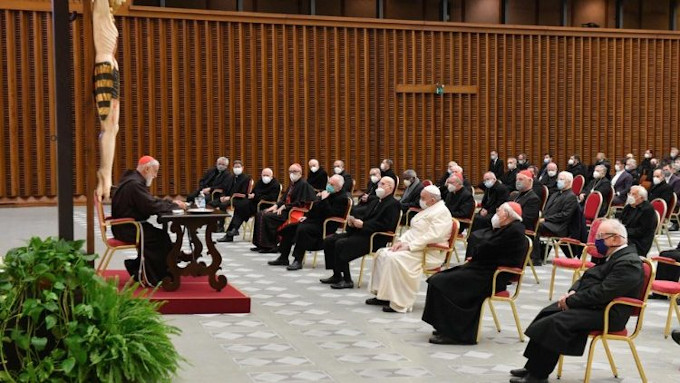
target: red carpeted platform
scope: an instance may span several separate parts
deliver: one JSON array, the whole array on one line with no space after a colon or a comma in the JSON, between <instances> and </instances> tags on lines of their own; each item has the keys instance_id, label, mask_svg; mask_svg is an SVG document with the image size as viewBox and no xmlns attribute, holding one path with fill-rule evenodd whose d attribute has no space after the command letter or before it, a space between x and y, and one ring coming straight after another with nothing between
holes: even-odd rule
<instances>
[{"instance_id":1,"label":"red carpeted platform","mask_svg":"<svg viewBox=\"0 0 680 383\"><path fill-rule=\"evenodd\" d=\"M166 301L160 309L161 314L196 314L219 313L250 313L250 298L234 287L229 283L220 293L211 288L206 277L182 277L181 284L178 290L172 292L168 292L160 288L149 297L153 301ZM123 286L130 278L129 274L124 270L108 270L104 272L104 278L118 278L119 286ZM139 288L138 293L152 294L152 289Z\"/></svg>"}]
</instances>

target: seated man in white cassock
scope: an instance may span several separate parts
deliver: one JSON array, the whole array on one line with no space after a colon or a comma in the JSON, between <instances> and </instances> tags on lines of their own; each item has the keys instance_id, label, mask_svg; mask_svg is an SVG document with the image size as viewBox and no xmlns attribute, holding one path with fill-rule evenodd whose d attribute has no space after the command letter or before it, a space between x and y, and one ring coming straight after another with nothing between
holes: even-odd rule
<instances>
[{"instance_id":1,"label":"seated man in white cassock","mask_svg":"<svg viewBox=\"0 0 680 383\"><path fill-rule=\"evenodd\" d=\"M439 189L434 184L424 188L420 194L420 205L423 210L416 214L411 221L410 229L397 240L391 248L383 248L378 250L374 263L369 291L377 296L367 300L366 304L382 305L385 312L399 312L403 313L411 311L419 289L422 271L422 263L423 251L429 243L440 243L448 241L452 228L452 218L448 209L442 200ZM427 254L426 268L434 268L439 266L443 263L445 254L439 251L432 251Z\"/></svg>"}]
</instances>

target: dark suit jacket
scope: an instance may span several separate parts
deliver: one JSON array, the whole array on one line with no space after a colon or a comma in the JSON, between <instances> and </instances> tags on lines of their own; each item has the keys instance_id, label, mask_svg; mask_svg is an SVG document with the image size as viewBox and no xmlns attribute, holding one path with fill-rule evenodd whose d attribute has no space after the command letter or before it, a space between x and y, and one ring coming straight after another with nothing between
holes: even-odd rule
<instances>
[{"instance_id":1,"label":"dark suit jacket","mask_svg":"<svg viewBox=\"0 0 680 383\"><path fill-rule=\"evenodd\" d=\"M203 177L199 181L199 190L206 188L210 188L211 192L215 189L221 189L225 190L229 187L231 183L232 173L226 170L219 172L215 166L204 173Z\"/></svg>"},{"instance_id":2,"label":"dark suit jacket","mask_svg":"<svg viewBox=\"0 0 680 383\"><path fill-rule=\"evenodd\" d=\"M543 185L547 186L550 194L557 192L557 174L553 177L549 177L546 171L539 179L539 183Z\"/></svg>"},{"instance_id":3,"label":"dark suit jacket","mask_svg":"<svg viewBox=\"0 0 680 383\"><path fill-rule=\"evenodd\" d=\"M324 190L326 186L328 179L328 175L323 167L319 166L319 169L315 172L308 171L307 182L316 190Z\"/></svg>"},{"instance_id":4,"label":"dark suit jacket","mask_svg":"<svg viewBox=\"0 0 680 383\"><path fill-rule=\"evenodd\" d=\"M679 176L673 174L667 182L671 187L677 196L680 196L680 177L677 177Z\"/></svg>"},{"instance_id":5,"label":"dark suit jacket","mask_svg":"<svg viewBox=\"0 0 680 383\"><path fill-rule=\"evenodd\" d=\"M289 184L288 188L277 204L278 208L286 204L286 210L290 210L293 207L303 207L309 202L313 201L316 197L314 189L303 179L299 179L297 182Z\"/></svg>"},{"instance_id":6,"label":"dark suit jacket","mask_svg":"<svg viewBox=\"0 0 680 383\"><path fill-rule=\"evenodd\" d=\"M359 229L347 226L347 232L353 235L360 235L368 237L375 232L388 231L393 231L399 218L400 208L399 201L389 195L381 199L376 199L369 204L367 213L363 219L363 227ZM387 238L383 244L388 241Z\"/></svg>"},{"instance_id":7,"label":"dark suit jacket","mask_svg":"<svg viewBox=\"0 0 680 383\"><path fill-rule=\"evenodd\" d=\"M628 233L628 244L635 246L639 255L645 257L651 248L653 241L657 222L654 208L648 201L644 201L634 208L632 205L626 205L621 214L620 220L626 228Z\"/></svg>"},{"instance_id":8,"label":"dark suit jacket","mask_svg":"<svg viewBox=\"0 0 680 383\"><path fill-rule=\"evenodd\" d=\"M576 196L570 189L563 191L554 193L550 195L543 213L544 221L541 227L560 237L565 237L569 235L569 226L573 216L579 208Z\"/></svg>"},{"instance_id":9,"label":"dark suit jacket","mask_svg":"<svg viewBox=\"0 0 680 383\"><path fill-rule=\"evenodd\" d=\"M488 171L493 172L498 180L502 177L504 170L504 163L502 159L498 158L496 161L490 160L488 168Z\"/></svg>"},{"instance_id":10,"label":"dark suit jacket","mask_svg":"<svg viewBox=\"0 0 680 383\"><path fill-rule=\"evenodd\" d=\"M535 230L536 223L539 216L541 201L540 199L532 189L520 193L516 192L510 195L509 201L517 202L522 208L522 222L527 230Z\"/></svg>"},{"instance_id":11,"label":"dark suit jacket","mask_svg":"<svg viewBox=\"0 0 680 383\"><path fill-rule=\"evenodd\" d=\"M423 188L424 188L423 183L419 181L413 188L406 198L402 198L399 202L404 213L410 208L415 207L419 208L420 206L419 202L420 198L420 194Z\"/></svg>"},{"instance_id":12,"label":"dark suit jacket","mask_svg":"<svg viewBox=\"0 0 680 383\"><path fill-rule=\"evenodd\" d=\"M606 159L602 161L597 161L591 165L588 166L588 170L586 174L586 181L588 182L593 179L592 174L594 170L597 165L604 165L606 169L605 179L606 178L611 180L612 177L610 173L611 173L611 164L609 160Z\"/></svg>"},{"instance_id":13,"label":"dark suit jacket","mask_svg":"<svg viewBox=\"0 0 680 383\"><path fill-rule=\"evenodd\" d=\"M305 215L306 218L304 222L308 224L314 224L321 227L326 219L330 217L344 217L348 201L348 193L342 190L331 194L325 199L323 199L319 196L314 202L312 207ZM333 233L337 229L339 224L335 222L328 222L328 233Z\"/></svg>"},{"instance_id":14,"label":"dark suit jacket","mask_svg":"<svg viewBox=\"0 0 680 383\"><path fill-rule=\"evenodd\" d=\"M231 196L236 193L246 194L248 190L251 177L247 174L243 173L237 176L235 174L231 179L231 184L225 189L221 196ZM229 202L223 203L217 198L210 202L210 205L224 209L231 204Z\"/></svg>"},{"instance_id":15,"label":"dark suit jacket","mask_svg":"<svg viewBox=\"0 0 680 383\"><path fill-rule=\"evenodd\" d=\"M515 186L517 173L520 171L516 168L512 170L509 170L505 173L499 178L500 180L508 189L511 192L516 190Z\"/></svg>"},{"instance_id":16,"label":"dark suit jacket","mask_svg":"<svg viewBox=\"0 0 680 383\"><path fill-rule=\"evenodd\" d=\"M238 199L234 200L234 215L238 215L245 220L256 213L258 203L262 200L269 201L276 201L279 195L280 187L278 180L273 179L266 185L261 179L257 182L256 182L252 191L254 195L254 199Z\"/></svg>"},{"instance_id":17,"label":"dark suit jacket","mask_svg":"<svg viewBox=\"0 0 680 383\"><path fill-rule=\"evenodd\" d=\"M608 207L607 201L611 195L611 185L610 180L603 177L598 179L592 179L588 185L583 189L582 194L584 194L584 199L581 204L584 205L586 200L588 196L593 190L601 193L603 198L602 204L598 216L603 217L607 213Z\"/></svg>"},{"instance_id":18,"label":"dark suit jacket","mask_svg":"<svg viewBox=\"0 0 680 383\"><path fill-rule=\"evenodd\" d=\"M454 193L450 192L447 195L444 201L446 206L449 210L453 218L469 218L474 210L476 204L469 188L462 187L459 191Z\"/></svg>"},{"instance_id":19,"label":"dark suit jacket","mask_svg":"<svg viewBox=\"0 0 680 383\"><path fill-rule=\"evenodd\" d=\"M628 172L624 170L619 177L614 185L613 185L615 193L612 203L615 204L622 204L626 202L628 192L633 185L633 176Z\"/></svg>"},{"instance_id":20,"label":"dark suit jacket","mask_svg":"<svg viewBox=\"0 0 680 383\"><path fill-rule=\"evenodd\" d=\"M666 201L667 207L670 207L673 191L672 187L666 183L665 180L657 185L652 186L649 192L648 201L652 201L657 198L660 198Z\"/></svg>"},{"instance_id":21,"label":"dark suit jacket","mask_svg":"<svg viewBox=\"0 0 680 383\"><path fill-rule=\"evenodd\" d=\"M570 289L577 292L566 299L568 310L563 311L554 303L542 310L527 329L525 333L535 342L554 352L565 355L582 355L591 330L601 330L603 323L603 315L606 305L618 296L638 298L644 281L644 275L641 261L633 246L627 246L611 255L607 261L587 270L583 275ZM617 331L625 327L631 313L631 307L624 305L616 305L611 309L609 318L610 330Z\"/></svg>"},{"instance_id":22,"label":"dark suit jacket","mask_svg":"<svg viewBox=\"0 0 680 383\"><path fill-rule=\"evenodd\" d=\"M395 190L394 188L395 192L399 186L396 174L395 173L392 169L387 169L389 170L383 171L381 168L381 178L384 177L388 177L392 178L395 182Z\"/></svg>"},{"instance_id":23,"label":"dark suit jacket","mask_svg":"<svg viewBox=\"0 0 680 383\"><path fill-rule=\"evenodd\" d=\"M353 186L353 180L350 174L345 171L344 171L339 174L340 175L344 178L343 191L348 192L346 193L351 193ZM324 188L325 190L325 186L324 184Z\"/></svg>"},{"instance_id":24,"label":"dark suit jacket","mask_svg":"<svg viewBox=\"0 0 680 383\"><path fill-rule=\"evenodd\" d=\"M570 172L575 178L577 175L581 175L587 178L586 175L586 166L582 163L578 162L580 163L573 165L568 165L566 169L566 171Z\"/></svg>"},{"instance_id":25,"label":"dark suit jacket","mask_svg":"<svg viewBox=\"0 0 680 383\"><path fill-rule=\"evenodd\" d=\"M485 188L483 197L482 202L482 208L487 210L487 213L491 216L495 213L497 208L503 203L506 202L509 194L508 190L504 185L497 181L491 188Z\"/></svg>"}]
</instances>

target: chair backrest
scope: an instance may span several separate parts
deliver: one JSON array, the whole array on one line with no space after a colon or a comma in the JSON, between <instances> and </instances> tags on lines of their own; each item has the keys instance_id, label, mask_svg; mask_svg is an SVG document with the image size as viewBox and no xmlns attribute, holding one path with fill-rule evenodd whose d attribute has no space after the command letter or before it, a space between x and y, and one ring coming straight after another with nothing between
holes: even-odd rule
<instances>
[{"instance_id":1,"label":"chair backrest","mask_svg":"<svg viewBox=\"0 0 680 383\"><path fill-rule=\"evenodd\" d=\"M459 221L455 218L452 218L452 232L449 238L448 243L449 248L453 248L459 231L460 225Z\"/></svg>"},{"instance_id":2,"label":"chair backrest","mask_svg":"<svg viewBox=\"0 0 680 383\"><path fill-rule=\"evenodd\" d=\"M599 212L603 202L602 194L598 191L593 191L587 196L584 206L584 215L586 224L591 224L597 217L598 219Z\"/></svg>"},{"instance_id":3,"label":"chair backrest","mask_svg":"<svg viewBox=\"0 0 680 383\"><path fill-rule=\"evenodd\" d=\"M578 196L581 192L584 186L585 180L585 179L582 175L578 175L573 178L572 185L572 190L574 194Z\"/></svg>"},{"instance_id":4,"label":"chair backrest","mask_svg":"<svg viewBox=\"0 0 680 383\"><path fill-rule=\"evenodd\" d=\"M677 196L674 191L672 194L670 206L667 207L667 210L665 215L664 216L664 220L669 219L670 216L673 212L677 204L677 200L678 200Z\"/></svg>"},{"instance_id":5,"label":"chair backrest","mask_svg":"<svg viewBox=\"0 0 680 383\"><path fill-rule=\"evenodd\" d=\"M615 194L616 194L615 189L613 185L610 185L611 192L610 193L606 200L602 202L604 203L607 208L605 211L605 214L610 211Z\"/></svg>"},{"instance_id":6,"label":"chair backrest","mask_svg":"<svg viewBox=\"0 0 680 383\"><path fill-rule=\"evenodd\" d=\"M543 211L547 202L549 195L549 190L547 186L546 185L542 185L542 192L540 197L541 199L541 211Z\"/></svg>"},{"instance_id":7,"label":"chair backrest","mask_svg":"<svg viewBox=\"0 0 680 383\"><path fill-rule=\"evenodd\" d=\"M637 298L642 301L646 302L651 290L655 275L654 269L652 265L651 261L644 257L640 257L644 274L644 280L643 285ZM642 309L634 306L630 316L639 316Z\"/></svg>"},{"instance_id":8,"label":"chair backrest","mask_svg":"<svg viewBox=\"0 0 680 383\"><path fill-rule=\"evenodd\" d=\"M667 208L666 201L660 198L657 198L653 200L652 199L651 203L654 209L659 215L661 219L662 222L666 216Z\"/></svg>"},{"instance_id":9,"label":"chair backrest","mask_svg":"<svg viewBox=\"0 0 680 383\"><path fill-rule=\"evenodd\" d=\"M247 190L247 194L251 194L253 189L254 189L255 182L253 178L251 178L249 182L249 185Z\"/></svg>"},{"instance_id":10,"label":"chair backrest","mask_svg":"<svg viewBox=\"0 0 680 383\"><path fill-rule=\"evenodd\" d=\"M106 219L101 199L100 198L95 191L93 194L96 213L97 213L99 226L102 238L106 243Z\"/></svg>"},{"instance_id":11,"label":"chair backrest","mask_svg":"<svg viewBox=\"0 0 680 383\"><path fill-rule=\"evenodd\" d=\"M354 193L356 184L356 179L353 179L352 182L352 188L350 192L350 196L351 195Z\"/></svg>"},{"instance_id":12,"label":"chair backrest","mask_svg":"<svg viewBox=\"0 0 680 383\"><path fill-rule=\"evenodd\" d=\"M531 256L533 248L533 239L528 236L525 235L526 240L527 238L528 245L524 261L521 268L525 268L529 263ZM510 280L510 282L515 283L519 283L524 275L514 275Z\"/></svg>"}]
</instances>

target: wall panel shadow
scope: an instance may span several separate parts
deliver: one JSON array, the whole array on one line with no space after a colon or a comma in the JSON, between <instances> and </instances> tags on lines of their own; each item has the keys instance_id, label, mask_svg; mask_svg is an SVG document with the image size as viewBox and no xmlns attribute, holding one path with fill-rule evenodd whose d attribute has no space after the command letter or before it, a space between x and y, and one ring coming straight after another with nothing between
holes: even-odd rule
<instances>
[{"instance_id":1,"label":"wall panel shadow","mask_svg":"<svg viewBox=\"0 0 680 383\"><path fill-rule=\"evenodd\" d=\"M485 171L489 150L497 149L503 158L525 151L534 162L550 151L564 168L571 153L579 153L587 163L600 149L613 158L631 152L639 156L648 147L664 152L679 138L680 34L637 31L587 30L572 28L483 26L466 24L350 19L162 9L132 6L124 8L117 18L120 36L117 56L121 67L122 109L114 173L115 180L144 153L158 156L162 167L153 191L160 195L184 195L194 188L198 176L221 155L243 160L248 173L258 176L261 167L272 167L277 177L284 180L289 163L316 157L329 170L334 159L344 159L360 187L366 183L368 169L387 157L395 160L397 171L413 168L424 178L438 178L449 159L456 159L474 181ZM49 95L53 88L49 2L33 1L28 9L0 9L0 67L0 135L0 202L55 196L54 102ZM97 159L85 157L85 139L99 130L85 125L84 97L83 84L90 79L91 69L83 67L82 49L91 39L82 35L82 14L72 23L74 68L75 194L83 197L86 167L96 166ZM477 94L396 93L397 84L477 85Z\"/></svg>"}]
</instances>

